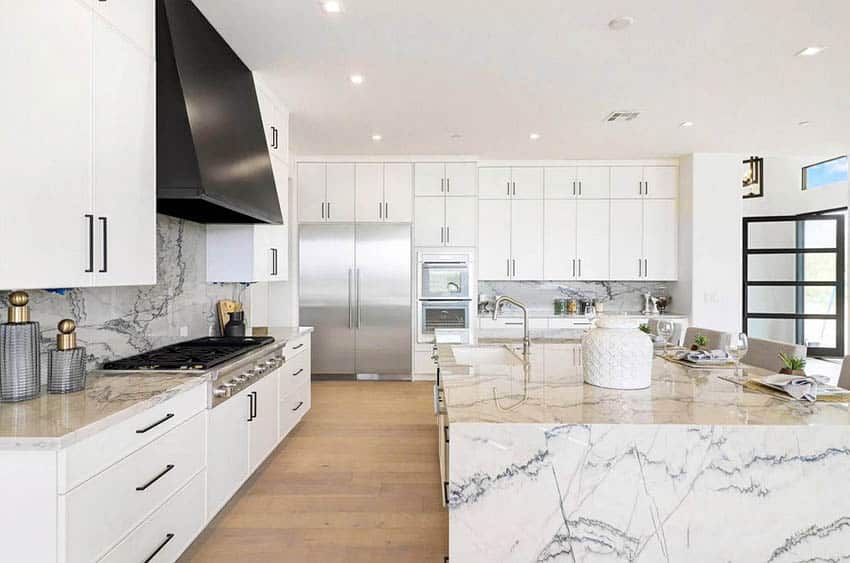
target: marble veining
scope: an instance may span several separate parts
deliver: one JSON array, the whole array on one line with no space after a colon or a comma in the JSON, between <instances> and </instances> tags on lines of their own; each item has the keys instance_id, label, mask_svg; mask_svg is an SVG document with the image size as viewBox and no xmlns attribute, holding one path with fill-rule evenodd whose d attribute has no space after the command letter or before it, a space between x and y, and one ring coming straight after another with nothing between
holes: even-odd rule
<instances>
[{"instance_id":1,"label":"marble veining","mask_svg":"<svg viewBox=\"0 0 850 563\"><path fill-rule=\"evenodd\" d=\"M143 352L179 341L214 334L218 330L214 304L223 298L241 301L247 307L249 293L245 284L206 284L206 233L203 225L163 215L157 215L157 284L150 286L84 288L50 291L29 289L32 319L40 322L43 340L42 372L46 380L47 351L55 344L56 325L63 317L76 320L79 344L87 348L87 363L90 370L110 360ZM0 307L6 308L8 292L0 292Z\"/></svg>"}]
</instances>

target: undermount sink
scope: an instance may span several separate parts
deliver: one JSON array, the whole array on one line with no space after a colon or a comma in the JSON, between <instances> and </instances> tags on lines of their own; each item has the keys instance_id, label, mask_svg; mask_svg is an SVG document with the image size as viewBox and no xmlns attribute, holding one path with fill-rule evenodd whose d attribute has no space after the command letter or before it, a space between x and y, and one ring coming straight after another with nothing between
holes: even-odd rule
<instances>
[{"instance_id":1,"label":"undermount sink","mask_svg":"<svg viewBox=\"0 0 850 563\"><path fill-rule=\"evenodd\" d=\"M457 364L466 365L517 365L522 364L522 360L504 346L453 346L452 350Z\"/></svg>"}]
</instances>

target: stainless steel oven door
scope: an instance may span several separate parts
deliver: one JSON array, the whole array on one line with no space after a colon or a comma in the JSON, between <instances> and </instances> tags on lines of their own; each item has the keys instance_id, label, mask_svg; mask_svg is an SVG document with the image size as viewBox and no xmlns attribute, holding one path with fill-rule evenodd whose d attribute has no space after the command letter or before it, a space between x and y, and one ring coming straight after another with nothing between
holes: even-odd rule
<instances>
[{"instance_id":1,"label":"stainless steel oven door","mask_svg":"<svg viewBox=\"0 0 850 563\"><path fill-rule=\"evenodd\" d=\"M419 322L419 342L429 342L433 340L435 329L470 330L470 301L420 301Z\"/></svg>"},{"instance_id":2,"label":"stainless steel oven door","mask_svg":"<svg viewBox=\"0 0 850 563\"><path fill-rule=\"evenodd\" d=\"M450 262L446 261L425 261L420 264L420 299L438 299L442 300L465 299L470 299L469 266L465 261Z\"/></svg>"}]
</instances>

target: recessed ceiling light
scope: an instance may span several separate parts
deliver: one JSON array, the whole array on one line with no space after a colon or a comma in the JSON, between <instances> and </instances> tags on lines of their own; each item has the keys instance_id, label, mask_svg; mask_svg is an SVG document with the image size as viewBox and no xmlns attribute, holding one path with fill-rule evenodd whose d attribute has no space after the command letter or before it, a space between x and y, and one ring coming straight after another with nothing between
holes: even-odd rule
<instances>
[{"instance_id":1,"label":"recessed ceiling light","mask_svg":"<svg viewBox=\"0 0 850 563\"><path fill-rule=\"evenodd\" d=\"M354 74L350 76L350 80L353 84L357 84L358 85L363 83L364 82L364 78L362 75L358 74Z\"/></svg>"},{"instance_id":2,"label":"recessed ceiling light","mask_svg":"<svg viewBox=\"0 0 850 563\"><path fill-rule=\"evenodd\" d=\"M623 30L631 26L634 22L634 18L627 16L620 16L622 17L617 17L609 21L608 25L610 29L614 31L618 31Z\"/></svg>"},{"instance_id":3,"label":"recessed ceiling light","mask_svg":"<svg viewBox=\"0 0 850 563\"><path fill-rule=\"evenodd\" d=\"M454 140L458 140L462 138L463 137L461 134L457 133L452 133L454 134L451 134L450 138Z\"/></svg>"},{"instance_id":4,"label":"recessed ceiling light","mask_svg":"<svg viewBox=\"0 0 850 563\"><path fill-rule=\"evenodd\" d=\"M798 122L800 123L797 124L802 127L806 127L806 126L810 125L810 121L806 120Z\"/></svg>"},{"instance_id":5,"label":"recessed ceiling light","mask_svg":"<svg viewBox=\"0 0 850 563\"><path fill-rule=\"evenodd\" d=\"M327 13L342 13L342 5L339 1L335 0L323 0L321 3L323 10Z\"/></svg>"},{"instance_id":6,"label":"recessed ceiling light","mask_svg":"<svg viewBox=\"0 0 850 563\"><path fill-rule=\"evenodd\" d=\"M532 133L529 135L529 139L532 140L536 140L540 139L540 134L536 133Z\"/></svg>"},{"instance_id":7,"label":"recessed ceiling light","mask_svg":"<svg viewBox=\"0 0 850 563\"><path fill-rule=\"evenodd\" d=\"M374 134L371 136L372 140L377 142L382 140L382 135L378 134Z\"/></svg>"},{"instance_id":8,"label":"recessed ceiling light","mask_svg":"<svg viewBox=\"0 0 850 563\"><path fill-rule=\"evenodd\" d=\"M691 127L695 124L691 121L685 121L681 123L680 122L680 127L687 128Z\"/></svg>"},{"instance_id":9,"label":"recessed ceiling light","mask_svg":"<svg viewBox=\"0 0 850 563\"><path fill-rule=\"evenodd\" d=\"M809 46L797 52L795 56L813 56L818 54L822 52L825 48L820 46Z\"/></svg>"}]
</instances>

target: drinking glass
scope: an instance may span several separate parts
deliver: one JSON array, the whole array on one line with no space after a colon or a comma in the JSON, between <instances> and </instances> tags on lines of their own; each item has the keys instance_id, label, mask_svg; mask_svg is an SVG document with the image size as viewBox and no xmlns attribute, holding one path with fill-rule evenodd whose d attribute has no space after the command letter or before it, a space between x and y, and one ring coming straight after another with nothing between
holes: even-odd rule
<instances>
[{"instance_id":1,"label":"drinking glass","mask_svg":"<svg viewBox=\"0 0 850 563\"><path fill-rule=\"evenodd\" d=\"M742 375L743 377L743 371L740 367L740 361L746 354L748 350L748 336L744 333L737 333L732 335L729 343L725 348L726 353L732 358L735 363L735 375L737 375L740 369Z\"/></svg>"},{"instance_id":2,"label":"drinking glass","mask_svg":"<svg viewBox=\"0 0 850 563\"><path fill-rule=\"evenodd\" d=\"M657 326L657 333L659 337L663 340L664 350L664 355L667 356L667 346L672 337L674 329L673 323L669 320L662 319L658 321Z\"/></svg>"}]
</instances>

